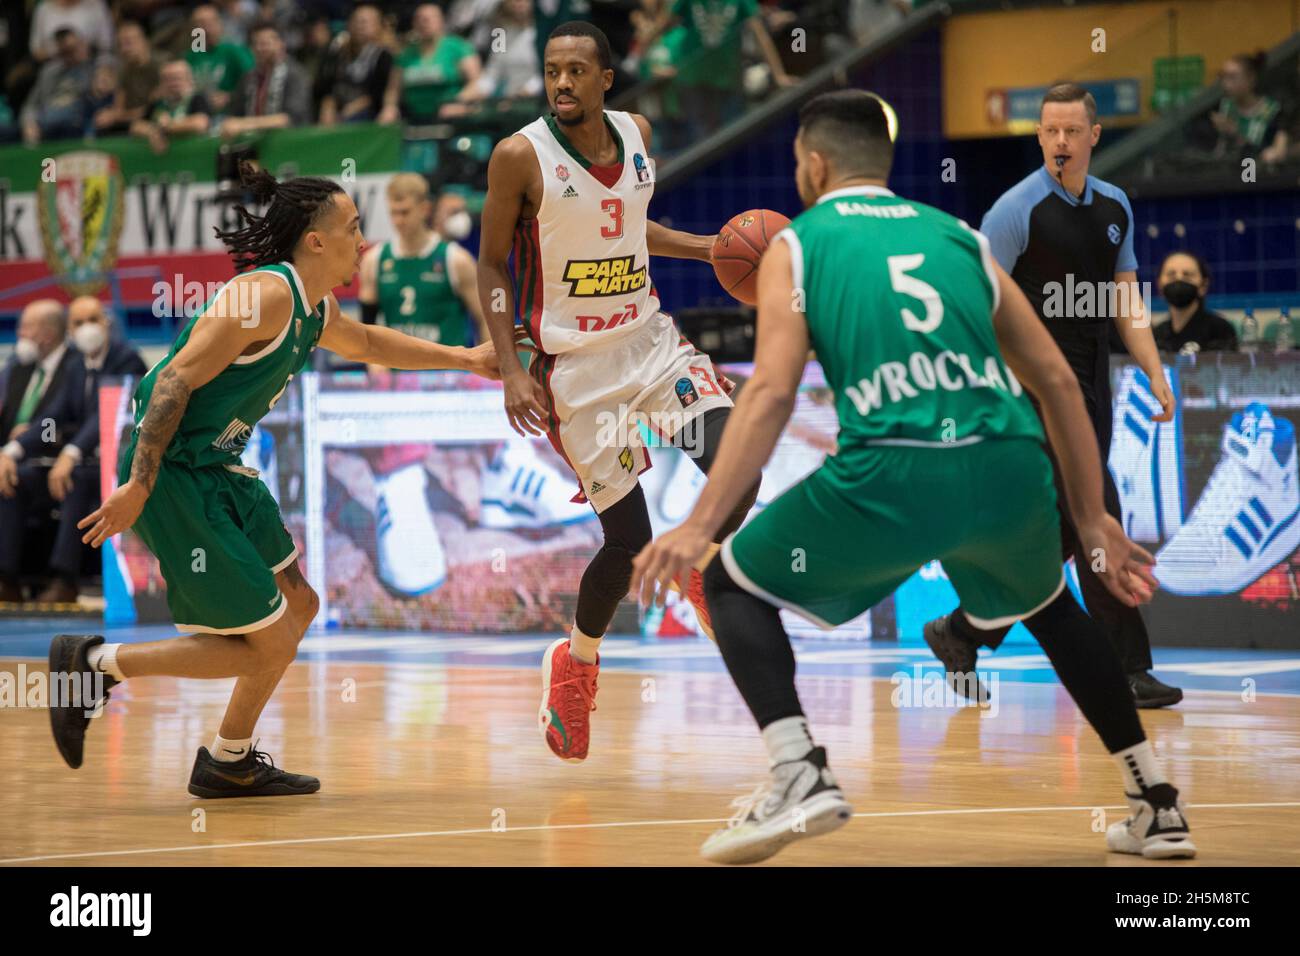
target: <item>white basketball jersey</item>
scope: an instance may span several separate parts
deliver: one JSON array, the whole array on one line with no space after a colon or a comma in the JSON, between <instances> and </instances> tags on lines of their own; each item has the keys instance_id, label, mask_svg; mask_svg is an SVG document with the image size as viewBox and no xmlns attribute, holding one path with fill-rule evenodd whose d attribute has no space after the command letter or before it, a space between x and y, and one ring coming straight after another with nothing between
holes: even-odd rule
<instances>
[{"instance_id":1,"label":"white basketball jersey","mask_svg":"<svg viewBox=\"0 0 1300 956\"><path fill-rule=\"evenodd\" d=\"M521 318L543 353L556 354L611 343L642 327L659 312L659 300L650 279L646 233L647 211L654 187L654 173L638 127L627 112L604 111L605 119L620 146L622 174L612 187L606 187L588 171L589 163L571 146L552 116L542 117L520 130L533 145L542 173L543 197L534 219L519 222L514 244L517 299Z\"/></svg>"}]
</instances>

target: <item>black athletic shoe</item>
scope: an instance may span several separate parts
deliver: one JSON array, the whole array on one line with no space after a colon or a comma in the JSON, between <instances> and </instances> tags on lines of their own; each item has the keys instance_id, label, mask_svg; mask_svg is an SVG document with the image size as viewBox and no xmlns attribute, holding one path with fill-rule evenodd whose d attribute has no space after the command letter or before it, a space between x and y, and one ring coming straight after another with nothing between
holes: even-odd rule
<instances>
[{"instance_id":1,"label":"black athletic shoe","mask_svg":"<svg viewBox=\"0 0 1300 956\"><path fill-rule=\"evenodd\" d=\"M1141 709L1156 709L1176 704L1182 700L1184 694L1181 689L1164 684L1147 671L1138 671L1128 675L1128 681L1136 706Z\"/></svg>"},{"instance_id":2,"label":"black athletic shoe","mask_svg":"<svg viewBox=\"0 0 1300 956\"><path fill-rule=\"evenodd\" d=\"M109 690L118 683L110 676L92 669L86 659L89 649L104 642L104 637L95 635L58 635L52 641L49 652L49 712L54 740L61 755L71 768L79 768L83 760L84 738L91 718L109 698Z\"/></svg>"},{"instance_id":3,"label":"black athletic shoe","mask_svg":"<svg viewBox=\"0 0 1300 956\"><path fill-rule=\"evenodd\" d=\"M315 793L320 789L319 779L310 776L290 773L276 767L268 755L253 748L240 761L224 762L215 760L206 747L199 747L188 790L192 795L205 798L299 795Z\"/></svg>"},{"instance_id":4,"label":"black athletic shoe","mask_svg":"<svg viewBox=\"0 0 1300 956\"><path fill-rule=\"evenodd\" d=\"M944 665L946 679L955 692L966 698L982 704L989 702L989 694L976 675L976 667L978 646L955 632L950 623L950 615L944 615L925 624L923 628L923 638L938 660Z\"/></svg>"}]
</instances>

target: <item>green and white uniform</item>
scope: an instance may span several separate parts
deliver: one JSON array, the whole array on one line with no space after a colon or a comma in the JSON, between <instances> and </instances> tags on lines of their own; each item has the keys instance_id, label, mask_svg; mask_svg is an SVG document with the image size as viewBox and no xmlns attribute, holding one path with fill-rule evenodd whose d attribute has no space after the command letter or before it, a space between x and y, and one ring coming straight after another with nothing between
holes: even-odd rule
<instances>
[{"instance_id":1,"label":"green and white uniform","mask_svg":"<svg viewBox=\"0 0 1300 956\"><path fill-rule=\"evenodd\" d=\"M722 555L730 576L749 591L827 627L847 622L886 597L927 561L940 558L972 621L987 627L1025 617L1056 596L1063 584L1055 493L1040 420L1000 355L991 318L999 296L987 239L950 215L876 187L854 187L828 193L776 237L790 246L794 287L802 291L810 339L834 394L840 428L837 453L724 542Z\"/></svg>"},{"instance_id":2,"label":"green and white uniform","mask_svg":"<svg viewBox=\"0 0 1300 956\"><path fill-rule=\"evenodd\" d=\"M193 391L177 430L163 455L154 488L133 528L159 560L172 616L179 630L212 633L243 633L265 627L283 614L287 604L273 577L299 555L269 490L253 470L241 465L241 455L254 426L275 406L294 375L305 367L327 321L328 298L309 308L300 275L288 262L250 270L278 276L292 289L293 315L272 341L255 353L238 357L207 384ZM134 426L119 468L119 483L129 479L140 428L159 374L187 342L201 313L190 320L166 356L143 377L134 394Z\"/></svg>"},{"instance_id":3,"label":"green and white uniform","mask_svg":"<svg viewBox=\"0 0 1300 956\"><path fill-rule=\"evenodd\" d=\"M384 324L416 337L449 346L469 346L469 314L452 284L451 267L451 244L434 233L420 254L410 256L397 256L392 240L382 245L377 266L378 301Z\"/></svg>"}]
</instances>

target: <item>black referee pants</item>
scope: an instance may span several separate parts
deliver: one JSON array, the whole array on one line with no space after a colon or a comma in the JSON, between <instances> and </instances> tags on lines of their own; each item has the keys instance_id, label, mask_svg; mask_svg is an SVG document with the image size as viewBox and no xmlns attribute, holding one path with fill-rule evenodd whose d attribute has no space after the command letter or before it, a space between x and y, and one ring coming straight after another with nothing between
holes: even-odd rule
<instances>
[{"instance_id":1,"label":"black referee pants","mask_svg":"<svg viewBox=\"0 0 1300 956\"><path fill-rule=\"evenodd\" d=\"M1048 451L1052 464L1057 497L1063 560L1073 555L1086 610L1101 626L1118 656L1126 674L1150 670L1153 666L1149 635L1139 610L1124 604L1108 590L1092 567L1092 557L1085 554L1068 506L1059 463L1049 443ZM1100 364L1093 382L1080 380L1086 407L1097 437L1102 465L1105 508L1111 516L1122 522L1120 498L1107 464L1112 428L1112 398L1109 380L1109 365L1107 361ZM985 646L998 648L1010 627L989 631L977 630Z\"/></svg>"}]
</instances>

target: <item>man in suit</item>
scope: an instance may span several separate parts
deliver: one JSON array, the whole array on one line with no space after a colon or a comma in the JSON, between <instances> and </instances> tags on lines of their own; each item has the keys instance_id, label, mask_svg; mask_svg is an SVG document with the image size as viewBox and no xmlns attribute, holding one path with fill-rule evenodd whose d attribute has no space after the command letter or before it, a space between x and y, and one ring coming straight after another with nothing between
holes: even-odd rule
<instances>
[{"instance_id":1,"label":"man in suit","mask_svg":"<svg viewBox=\"0 0 1300 956\"><path fill-rule=\"evenodd\" d=\"M98 386L101 376L143 375L146 370L142 359L125 343L111 341L111 322L99 300L85 295L72 302L58 332L60 344L65 331L70 333L72 346L62 359L64 374L55 378L24 427L14 423L10 442L0 453L0 599L17 599L16 575L21 555L24 516L34 508L60 508L59 524L49 564L53 577L37 601L72 602L77 598L83 547L76 524L99 504L99 427ZM11 375L10 395L18 388L25 369L19 365ZM7 429L10 403L8 395L0 426ZM25 337L20 323L20 339Z\"/></svg>"}]
</instances>

